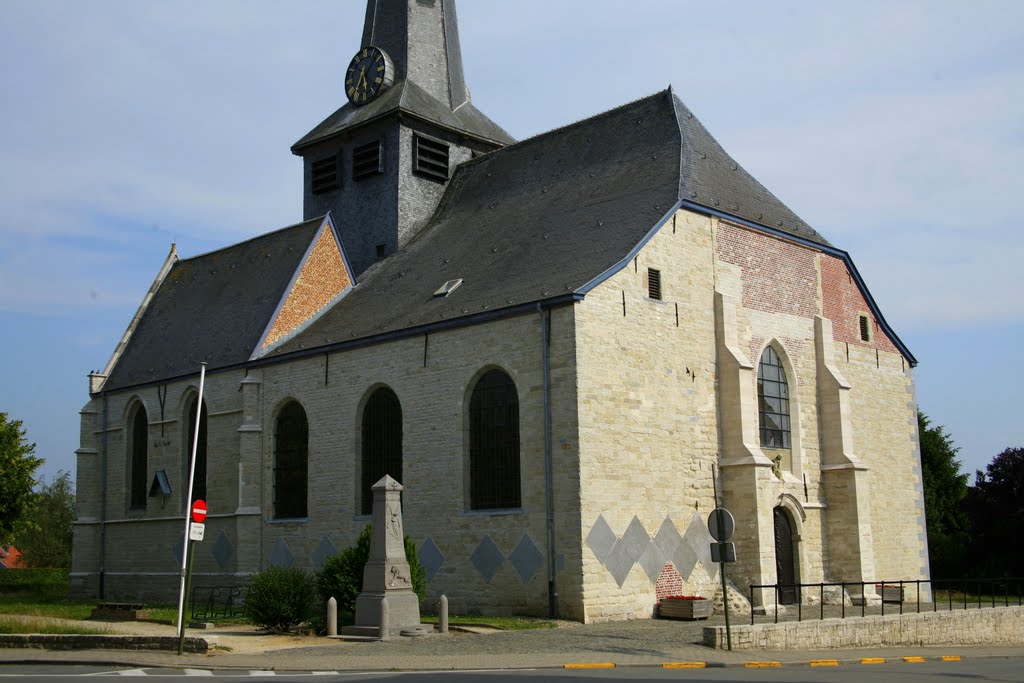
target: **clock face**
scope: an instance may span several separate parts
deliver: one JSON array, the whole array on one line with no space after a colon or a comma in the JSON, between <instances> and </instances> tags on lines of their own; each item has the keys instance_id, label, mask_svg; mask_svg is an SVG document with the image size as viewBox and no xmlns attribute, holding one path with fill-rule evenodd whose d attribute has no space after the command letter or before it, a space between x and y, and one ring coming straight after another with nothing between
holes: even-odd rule
<instances>
[{"instance_id":1,"label":"clock face","mask_svg":"<svg viewBox=\"0 0 1024 683\"><path fill-rule=\"evenodd\" d=\"M390 59L381 49L371 46L367 46L358 51L351 61L346 74L345 87L347 97L353 104L360 106L370 102L382 92L393 84L393 67Z\"/></svg>"}]
</instances>

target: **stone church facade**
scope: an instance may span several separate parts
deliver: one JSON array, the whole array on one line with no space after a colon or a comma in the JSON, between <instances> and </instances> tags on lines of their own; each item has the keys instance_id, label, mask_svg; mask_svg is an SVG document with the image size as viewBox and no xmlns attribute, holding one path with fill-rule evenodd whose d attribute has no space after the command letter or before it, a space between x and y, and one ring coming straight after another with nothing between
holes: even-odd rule
<instances>
[{"instance_id":1,"label":"stone church facade","mask_svg":"<svg viewBox=\"0 0 1024 683\"><path fill-rule=\"evenodd\" d=\"M402 482L406 532L415 540L432 595L447 594L453 613L550 614L586 621L649 616L658 598L682 592L713 596L718 582L705 521L718 495L737 520L732 581L744 595L752 584L928 578L912 355L885 321L847 253L829 243L736 164L671 90L518 143L472 105L463 79L454 1L368 0L363 40L345 79L349 101L294 145L305 166L305 221L208 254L180 259L173 248L106 369L90 376L90 401L83 407L72 579L74 595L167 600L178 590L189 454L197 418L200 424L195 495L208 503L206 539L196 547L194 585L235 585L269 565L316 568L325 557L351 544L369 519L369 486L386 473ZM758 607L777 600L772 591L754 591ZM202 404L198 402L199 366L208 365Z\"/></svg>"}]
</instances>

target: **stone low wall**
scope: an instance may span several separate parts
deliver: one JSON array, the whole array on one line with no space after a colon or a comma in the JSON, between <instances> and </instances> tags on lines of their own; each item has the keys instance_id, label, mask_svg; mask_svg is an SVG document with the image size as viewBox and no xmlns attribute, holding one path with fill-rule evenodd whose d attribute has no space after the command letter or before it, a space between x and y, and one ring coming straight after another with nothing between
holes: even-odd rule
<instances>
[{"instance_id":1,"label":"stone low wall","mask_svg":"<svg viewBox=\"0 0 1024 683\"><path fill-rule=\"evenodd\" d=\"M89 635L76 635L16 634L0 635L0 648L19 648L69 650L90 649L155 650L176 651L178 646L178 638L171 636ZM209 650L208 641L202 638L186 637L183 643L183 652L204 654Z\"/></svg>"},{"instance_id":2,"label":"stone low wall","mask_svg":"<svg viewBox=\"0 0 1024 683\"><path fill-rule=\"evenodd\" d=\"M781 623L732 626L732 649L786 650L904 646L978 645L1024 645L1024 607L998 607L947 612L928 612L896 615L856 617ZM727 640L725 625L704 627L704 645L718 649L725 649Z\"/></svg>"}]
</instances>

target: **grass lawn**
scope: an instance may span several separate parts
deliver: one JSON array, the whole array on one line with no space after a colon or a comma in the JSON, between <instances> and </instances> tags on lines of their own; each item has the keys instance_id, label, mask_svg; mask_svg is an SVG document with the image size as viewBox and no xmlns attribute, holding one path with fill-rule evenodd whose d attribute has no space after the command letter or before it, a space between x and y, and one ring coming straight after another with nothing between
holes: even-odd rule
<instances>
[{"instance_id":1,"label":"grass lawn","mask_svg":"<svg viewBox=\"0 0 1024 683\"><path fill-rule=\"evenodd\" d=\"M486 617L478 616L474 617L449 615L449 626L476 626L487 627L502 630L521 630L554 628L558 625L553 621L538 618L524 617ZM438 616L425 615L421 617L421 622L437 624Z\"/></svg>"}]
</instances>

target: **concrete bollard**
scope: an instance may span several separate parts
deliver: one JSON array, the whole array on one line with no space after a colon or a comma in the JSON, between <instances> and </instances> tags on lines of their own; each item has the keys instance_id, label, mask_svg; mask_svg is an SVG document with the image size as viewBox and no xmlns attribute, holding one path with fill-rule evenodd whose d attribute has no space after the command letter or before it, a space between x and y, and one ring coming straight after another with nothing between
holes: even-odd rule
<instances>
[{"instance_id":1,"label":"concrete bollard","mask_svg":"<svg viewBox=\"0 0 1024 683\"><path fill-rule=\"evenodd\" d=\"M337 636L337 600L332 596L327 603L327 636Z\"/></svg>"},{"instance_id":2,"label":"concrete bollard","mask_svg":"<svg viewBox=\"0 0 1024 683\"><path fill-rule=\"evenodd\" d=\"M439 599L438 616L438 632L444 634L449 632L448 623L448 600L446 596L442 594Z\"/></svg>"},{"instance_id":3,"label":"concrete bollard","mask_svg":"<svg viewBox=\"0 0 1024 683\"><path fill-rule=\"evenodd\" d=\"M381 598L380 607L380 619L379 634L381 640L390 640L390 609L388 603L388 597Z\"/></svg>"}]
</instances>

